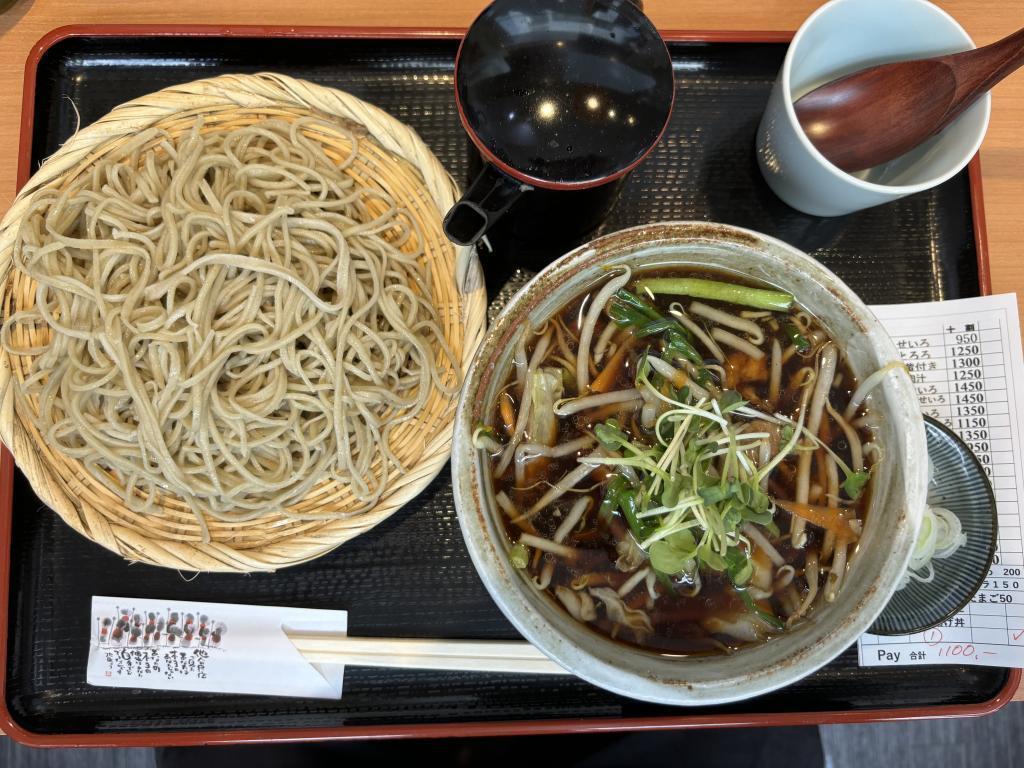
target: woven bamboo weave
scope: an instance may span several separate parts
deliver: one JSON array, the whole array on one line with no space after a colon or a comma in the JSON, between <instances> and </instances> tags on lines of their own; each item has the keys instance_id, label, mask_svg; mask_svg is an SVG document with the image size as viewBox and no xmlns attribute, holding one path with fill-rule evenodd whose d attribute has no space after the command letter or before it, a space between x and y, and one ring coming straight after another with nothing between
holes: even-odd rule
<instances>
[{"instance_id":1,"label":"woven bamboo weave","mask_svg":"<svg viewBox=\"0 0 1024 768\"><path fill-rule=\"evenodd\" d=\"M100 158L153 127L175 136L192 129L201 116L203 131L222 131L271 118L294 120L310 114L340 122L360 136L358 158L346 171L360 185L385 191L416 220L423 238L423 258L429 263L434 301L442 330L464 373L481 340L485 325L485 293L479 265L469 249L455 248L443 235L440 218L459 196L455 183L415 132L383 111L348 94L278 74L222 76L175 86L128 102L71 137L27 183L0 224L0 284L3 319L35 302L34 282L12 266L12 254L20 220L39 190L66 187ZM242 524L208 519L211 540L204 542L192 511L177 498L160 497L156 512L134 512L115 494L94 479L76 459L70 459L48 446L23 408L34 407L32 398L16 397L34 358L0 352L0 436L41 500L81 534L128 559L182 570L235 572L270 571L311 560L376 525L414 498L445 467L451 448L455 397L434 390L419 417L394 429L390 446L408 471L399 477L392 471L390 486L374 508L357 514L346 514L356 504L347 486L328 479L286 511L300 515L326 515L323 519L301 520L277 510ZM48 327L17 325L10 337L15 348L45 345L50 337ZM341 158L349 153L349 133L340 130L335 137L319 129L315 138Z\"/></svg>"}]
</instances>

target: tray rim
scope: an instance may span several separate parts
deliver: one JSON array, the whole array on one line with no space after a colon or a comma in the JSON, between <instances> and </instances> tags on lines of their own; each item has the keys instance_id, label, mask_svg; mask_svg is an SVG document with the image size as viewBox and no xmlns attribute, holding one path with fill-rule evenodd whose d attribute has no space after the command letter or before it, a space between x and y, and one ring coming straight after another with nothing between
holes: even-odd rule
<instances>
[{"instance_id":1,"label":"tray rim","mask_svg":"<svg viewBox=\"0 0 1024 768\"><path fill-rule=\"evenodd\" d=\"M1023 670L1009 668L1006 682L993 698L977 703L877 709L772 713L682 714L643 718L589 718L391 725L185 731L164 731L49 734L27 730L16 721L7 704L7 669L13 503L14 459L6 447L0 447L0 731L22 744L35 747L93 747L180 746L390 738L422 738L568 734L724 727L774 726L873 722L916 719L978 716L995 712L1014 698ZM19 189L30 178L37 70L42 57L57 43L75 37L185 37L378 39L411 40L461 39L465 28L389 27L293 27L266 25L166 24L98 24L61 26L46 33L29 51L25 68L19 141L17 178ZM992 293L979 152L969 163L969 182L980 295ZM713 30L661 30L666 42L787 43L792 39L792 31Z\"/></svg>"}]
</instances>

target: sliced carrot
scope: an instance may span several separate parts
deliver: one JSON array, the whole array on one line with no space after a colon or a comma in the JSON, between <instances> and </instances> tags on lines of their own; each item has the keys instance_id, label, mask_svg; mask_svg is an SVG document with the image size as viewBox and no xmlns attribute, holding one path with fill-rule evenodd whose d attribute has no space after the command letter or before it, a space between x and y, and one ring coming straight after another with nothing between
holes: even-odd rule
<instances>
[{"instance_id":1,"label":"sliced carrot","mask_svg":"<svg viewBox=\"0 0 1024 768\"><path fill-rule=\"evenodd\" d=\"M750 558L754 566L754 571L751 580L752 584L763 590L770 590L772 585L773 566L767 552L759 546L754 546Z\"/></svg>"},{"instance_id":2,"label":"sliced carrot","mask_svg":"<svg viewBox=\"0 0 1024 768\"><path fill-rule=\"evenodd\" d=\"M621 416L622 406L620 402L598 407L582 411L576 415L575 421L578 427L583 428L605 420L613 416Z\"/></svg>"},{"instance_id":3,"label":"sliced carrot","mask_svg":"<svg viewBox=\"0 0 1024 768\"><path fill-rule=\"evenodd\" d=\"M825 450L819 448L815 453L814 457L817 477L817 481L820 485L822 489L822 495L827 494L828 484L828 479L826 465Z\"/></svg>"},{"instance_id":4,"label":"sliced carrot","mask_svg":"<svg viewBox=\"0 0 1024 768\"><path fill-rule=\"evenodd\" d=\"M831 446L832 440L832 427L831 420L826 412L826 418L823 418L819 427L818 436L819 440L826 445Z\"/></svg>"},{"instance_id":5,"label":"sliced carrot","mask_svg":"<svg viewBox=\"0 0 1024 768\"><path fill-rule=\"evenodd\" d=\"M672 397L674 396L669 387L669 383L677 389L681 389L687 385L690 381L690 378L685 371L678 369L674 369L677 371L673 374L671 382L665 382L660 390L665 396Z\"/></svg>"},{"instance_id":6,"label":"sliced carrot","mask_svg":"<svg viewBox=\"0 0 1024 768\"><path fill-rule=\"evenodd\" d=\"M742 354L735 352L727 355L723 365L725 373L723 384L723 388L727 390L735 390L738 384L740 376L740 365Z\"/></svg>"},{"instance_id":7,"label":"sliced carrot","mask_svg":"<svg viewBox=\"0 0 1024 768\"><path fill-rule=\"evenodd\" d=\"M649 596L646 588L642 589L634 589L630 595L628 595L624 601L627 607L631 609L641 609L646 603Z\"/></svg>"},{"instance_id":8,"label":"sliced carrot","mask_svg":"<svg viewBox=\"0 0 1024 768\"><path fill-rule=\"evenodd\" d=\"M770 412L772 409L770 405L758 395L753 386L743 386L738 390L743 398L754 406Z\"/></svg>"},{"instance_id":9,"label":"sliced carrot","mask_svg":"<svg viewBox=\"0 0 1024 768\"><path fill-rule=\"evenodd\" d=\"M851 527L847 511L842 508L804 504L792 501L775 500L776 505L785 511L827 531L833 532L837 538L847 541L854 541L858 540L858 535Z\"/></svg>"},{"instance_id":10,"label":"sliced carrot","mask_svg":"<svg viewBox=\"0 0 1024 768\"><path fill-rule=\"evenodd\" d=\"M759 359L750 357L746 357L743 372L743 377L745 382L762 382L768 380L768 357L764 356Z\"/></svg>"},{"instance_id":11,"label":"sliced carrot","mask_svg":"<svg viewBox=\"0 0 1024 768\"><path fill-rule=\"evenodd\" d=\"M768 380L768 360L767 356L757 359L752 358L740 352L731 352L727 357L724 367L726 373L723 385L725 389L737 389L742 384L753 382L763 382Z\"/></svg>"},{"instance_id":12,"label":"sliced carrot","mask_svg":"<svg viewBox=\"0 0 1024 768\"><path fill-rule=\"evenodd\" d=\"M535 456L525 463L524 472L525 485L529 486L546 476L551 459L543 456Z\"/></svg>"},{"instance_id":13,"label":"sliced carrot","mask_svg":"<svg viewBox=\"0 0 1024 768\"><path fill-rule=\"evenodd\" d=\"M604 393L610 391L614 385L626 362L628 354L636 343L636 338L631 334L618 347L603 369L591 383L590 388L593 393Z\"/></svg>"},{"instance_id":14,"label":"sliced carrot","mask_svg":"<svg viewBox=\"0 0 1024 768\"><path fill-rule=\"evenodd\" d=\"M499 397L499 409L504 429L509 437L514 436L516 416L512 397L507 391Z\"/></svg>"}]
</instances>

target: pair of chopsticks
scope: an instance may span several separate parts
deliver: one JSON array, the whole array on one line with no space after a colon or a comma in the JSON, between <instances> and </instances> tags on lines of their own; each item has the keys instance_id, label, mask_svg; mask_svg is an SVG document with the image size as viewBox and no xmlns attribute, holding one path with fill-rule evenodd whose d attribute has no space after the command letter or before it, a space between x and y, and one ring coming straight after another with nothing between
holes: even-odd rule
<instances>
[{"instance_id":1,"label":"pair of chopsticks","mask_svg":"<svg viewBox=\"0 0 1024 768\"><path fill-rule=\"evenodd\" d=\"M567 674L565 670L553 662L533 646L526 642L399 638L366 638L350 637L336 634L288 632L287 635L307 662L395 668L543 674Z\"/></svg>"}]
</instances>

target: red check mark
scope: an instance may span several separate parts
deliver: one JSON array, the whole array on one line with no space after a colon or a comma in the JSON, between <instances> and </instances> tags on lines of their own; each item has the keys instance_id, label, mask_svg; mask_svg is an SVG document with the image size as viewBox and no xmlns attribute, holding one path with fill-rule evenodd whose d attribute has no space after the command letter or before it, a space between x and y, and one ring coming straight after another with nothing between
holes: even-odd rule
<instances>
[{"instance_id":1,"label":"red check mark","mask_svg":"<svg viewBox=\"0 0 1024 768\"><path fill-rule=\"evenodd\" d=\"M1014 633L1012 637L1013 641L1017 641L1024 637L1024 629Z\"/></svg>"}]
</instances>

